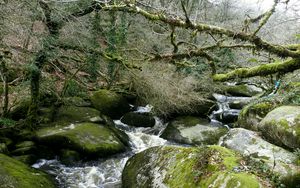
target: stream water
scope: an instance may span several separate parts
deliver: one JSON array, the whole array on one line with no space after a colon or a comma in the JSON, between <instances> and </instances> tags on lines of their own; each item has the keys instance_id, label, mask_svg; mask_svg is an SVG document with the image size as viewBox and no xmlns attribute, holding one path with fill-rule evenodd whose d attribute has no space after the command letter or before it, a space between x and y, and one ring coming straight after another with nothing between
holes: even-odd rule
<instances>
[{"instance_id":1,"label":"stream water","mask_svg":"<svg viewBox=\"0 0 300 188\"><path fill-rule=\"evenodd\" d=\"M151 128L135 127L130 127L119 120L115 120L116 127L126 132L130 139L130 143L131 147L129 151L118 155L113 156L107 159L101 159L94 161L76 164L75 166L69 167L62 164L57 160L46 160L42 159L33 165L33 167L41 169L54 176L58 182L59 186L63 188L116 188L121 187L121 181L122 171L128 159L135 154L153 146L170 145L175 145L159 137L167 125L162 122L159 118L155 118L156 122L155 126ZM216 117L221 114L227 113L228 115L238 116L239 110L230 109L228 103L238 98L228 97L216 94L214 96L218 102L218 110L214 111L210 117L211 119L211 124L218 124L223 125ZM141 113L150 111L152 106L147 106L145 107L139 107L137 111Z\"/></svg>"},{"instance_id":2,"label":"stream water","mask_svg":"<svg viewBox=\"0 0 300 188\"><path fill-rule=\"evenodd\" d=\"M140 127L138 128L130 127L119 120L114 121L117 127L125 131L128 135L130 139L131 150L121 154L113 156L107 159L100 159L96 161L81 163L76 164L75 166L69 167L62 164L57 160L46 160L42 159L33 165L33 167L41 169L54 176L58 182L59 186L63 188L116 188L121 187L121 179L122 171L128 159L136 153L140 152L150 147L171 144L173 144L159 137L162 132L166 126L159 118L155 118L156 122L155 126L151 128L146 128ZM140 107L138 112L147 112L147 108Z\"/></svg>"}]
</instances>

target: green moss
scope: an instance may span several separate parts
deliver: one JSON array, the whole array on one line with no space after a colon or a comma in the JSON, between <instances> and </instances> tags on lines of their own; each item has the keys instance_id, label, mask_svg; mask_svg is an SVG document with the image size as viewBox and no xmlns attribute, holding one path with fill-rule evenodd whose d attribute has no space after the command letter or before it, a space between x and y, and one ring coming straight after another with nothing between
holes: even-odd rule
<instances>
[{"instance_id":1,"label":"green moss","mask_svg":"<svg viewBox=\"0 0 300 188\"><path fill-rule=\"evenodd\" d=\"M156 187L154 186L163 184L167 187L182 187L186 188L211 187L222 187L222 185L227 188L235 187L232 185L241 185L241 187L245 187L249 186L254 187L259 187L260 183L254 175L243 172L241 173L232 173L233 168L238 166L241 159L239 155L228 149L218 146L213 146L194 148L188 148L167 146L165 147L154 147L140 153L131 158L127 163L123 172L123 187Z\"/></svg>"},{"instance_id":2,"label":"green moss","mask_svg":"<svg viewBox=\"0 0 300 188\"><path fill-rule=\"evenodd\" d=\"M240 96L251 97L259 93L257 91L253 91L249 88L250 87L244 84L241 85L228 86L228 88L227 86L226 92L232 95L236 96Z\"/></svg>"},{"instance_id":3,"label":"green moss","mask_svg":"<svg viewBox=\"0 0 300 188\"><path fill-rule=\"evenodd\" d=\"M35 143L31 141L25 141L18 143L14 146L17 148L30 147L35 145Z\"/></svg>"},{"instance_id":4,"label":"green moss","mask_svg":"<svg viewBox=\"0 0 300 188\"><path fill-rule=\"evenodd\" d=\"M115 133L105 126L91 123L83 123L79 124L76 124L70 127L51 127L42 129L36 132L39 141L52 146L74 150L87 155L96 156L105 156L126 150L124 145L115 134Z\"/></svg>"},{"instance_id":5,"label":"green moss","mask_svg":"<svg viewBox=\"0 0 300 188\"><path fill-rule=\"evenodd\" d=\"M258 123L272 110L278 105L274 103L269 101L263 101L261 102L255 103L251 103L246 106L241 110L237 123L239 127L241 127L255 131L259 130L258 129Z\"/></svg>"},{"instance_id":6,"label":"green moss","mask_svg":"<svg viewBox=\"0 0 300 188\"><path fill-rule=\"evenodd\" d=\"M278 120L280 121L278 122L283 129L287 130L289 127L289 122L285 119L280 119L282 120ZM276 125L276 121L275 120L270 124Z\"/></svg>"},{"instance_id":7,"label":"green moss","mask_svg":"<svg viewBox=\"0 0 300 188\"><path fill-rule=\"evenodd\" d=\"M261 187L259 182L255 176L251 174L245 173L222 173L220 172L215 174L206 180L201 183L201 187L206 188L206 187L215 188L223 187L226 188L231 188L235 187L244 188L257 188Z\"/></svg>"},{"instance_id":8,"label":"green moss","mask_svg":"<svg viewBox=\"0 0 300 188\"><path fill-rule=\"evenodd\" d=\"M227 170L231 170L235 167L238 166L238 163L237 163L240 158L238 156L234 151L230 150L220 146L219 146L214 145L209 147L216 151L220 153L220 156L223 160L223 162Z\"/></svg>"},{"instance_id":9,"label":"green moss","mask_svg":"<svg viewBox=\"0 0 300 188\"><path fill-rule=\"evenodd\" d=\"M199 183L198 180L198 176L199 176L198 172L195 168L195 166L197 166L198 161L196 160L197 158L197 153L199 153L199 150L195 148L179 148L174 154L174 150L169 152L168 151L169 155L165 156L165 160L168 160L168 158L174 157L178 163L174 163L167 168L171 170L169 170L168 173L168 177L165 181L166 184L170 187L187 187L185 188L193 187L197 187ZM191 173L186 173L189 172Z\"/></svg>"},{"instance_id":10,"label":"green moss","mask_svg":"<svg viewBox=\"0 0 300 188\"><path fill-rule=\"evenodd\" d=\"M300 112L300 108L297 106L282 106L277 108L272 111L261 121L259 130L264 136L266 138L271 142L276 144L276 145L291 149L294 149L299 148L300 142L300 122L297 122L297 117L299 116Z\"/></svg>"},{"instance_id":11,"label":"green moss","mask_svg":"<svg viewBox=\"0 0 300 188\"><path fill-rule=\"evenodd\" d=\"M0 187L6 188L7 187L37 188L41 187L54 188L55 186L53 182L46 174L39 171L31 168L27 166L23 163L2 154L0 154Z\"/></svg>"},{"instance_id":12,"label":"green moss","mask_svg":"<svg viewBox=\"0 0 300 188\"><path fill-rule=\"evenodd\" d=\"M218 129L206 131L203 131L202 134L205 138L199 142L199 139L196 138L192 140L193 142L194 143L200 145L208 145L217 144L221 136L225 135L228 131L228 129L226 128L218 128Z\"/></svg>"},{"instance_id":13,"label":"green moss","mask_svg":"<svg viewBox=\"0 0 300 188\"><path fill-rule=\"evenodd\" d=\"M100 112L97 110L93 108L86 107L68 106L64 106L59 109L55 118L53 119L58 122L64 123L64 125L71 123L86 122L90 121L90 118L92 118L100 115Z\"/></svg>"},{"instance_id":14,"label":"green moss","mask_svg":"<svg viewBox=\"0 0 300 188\"><path fill-rule=\"evenodd\" d=\"M295 70L300 68L300 59L294 58L296 59L287 59L286 61L280 62L281 63L277 62L256 66L249 68L242 68L236 69L233 71L229 72L225 74L217 74L213 75L213 80L216 81L225 81L237 78L246 78L256 76L264 76L280 72L282 73L291 72Z\"/></svg>"}]
</instances>

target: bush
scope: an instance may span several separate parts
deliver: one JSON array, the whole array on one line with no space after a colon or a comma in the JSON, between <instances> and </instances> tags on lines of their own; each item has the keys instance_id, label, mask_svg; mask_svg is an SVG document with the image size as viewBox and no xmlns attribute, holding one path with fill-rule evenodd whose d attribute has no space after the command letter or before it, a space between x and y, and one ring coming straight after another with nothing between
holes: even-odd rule
<instances>
[{"instance_id":1,"label":"bush","mask_svg":"<svg viewBox=\"0 0 300 188\"><path fill-rule=\"evenodd\" d=\"M8 127L12 127L16 125L16 122L14 120L6 118L0 118L0 128Z\"/></svg>"},{"instance_id":2,"label":"bush","mask_svg":"<svg viewBox=\"0 0 300 188\"><path fill-rule=\"evenodd\" d=\"M154 113L160 115L167 116L173 113L182 112L188 112L192 113L197 111L196 106L198 106L206 101L210 93L213 92L213 85L210 78L203 75L202 80L196 80L195 77L189 76L185 76L180 73L175 71L176 67L174 65L166 64L160 63L162 64L157 63L154 67L152 64L146 64L142 66L142 71L138 72L132 77L133 87L137 95L139 101L144 104L151 104L153 107Z\"/></svg>"}]
</instances>

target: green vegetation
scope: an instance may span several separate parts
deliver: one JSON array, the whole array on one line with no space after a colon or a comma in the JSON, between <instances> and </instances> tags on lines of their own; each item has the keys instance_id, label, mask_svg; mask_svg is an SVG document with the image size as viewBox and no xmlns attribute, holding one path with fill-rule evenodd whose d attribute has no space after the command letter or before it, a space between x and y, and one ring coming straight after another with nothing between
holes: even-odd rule
<instances>
[{"instance_id":1,"label":"green vegetation","mask_svg":"<svg viewBox=\"0 0 300 188\"><path fill-rule=\"evenodd\" d=\"M67 149L74 150L82 154L86 157L90 157L92 158L101 156L103 157L120 152L125 151L125 146L122 141L118 137L118 136L107 127L103 125L100 125L92 123L83 123L79 124L72 124L68 126L64 126L50 127L41 129L36 132L36 136L39 141L40 142L53 147L57 149Z\"/></svg>"},{"instance_id":2,"label":"green vegetation","mask_svg":"<svg viewBox=\"0 0 300 188\"><path fill-rule=\"evenodd\" d=\"M152 127L155 123L154 116L159 116L170 123L162 137L185 144L196 145L216 144L220 137L227 133L227 129L216 126L207 126L208 122L198 119L210 117L211 112L218 107L213 94L218 93L240 96L252 97L250 105L246 100L234 106L242 109L235 126L258 131L271 142L288 149L298 151L300 142L300 115L295 113L299 111L300 99L300 89L299 0L273 0L272 5L261 7L245 1L223 0L74 0L55 1L37 0L0 0L0 141L1 151L29 164L37 157L37 151L48 158L58 155L60 159L71 164L79 159L106 157L125 151L129 145L129 135L115 127L113 120L117 120L124 116L123 120L132 125ZM216 146L194 148L155 147L133 157L127 165L135 168L147 166L151 162L156 167L147 171L126 168L124 177L129 175L129 184L123 187L144 185L158 187L164 184L171 187L251 187L268 186L273 183L279 187L283 184L291 186L300 179L295 175L282 181L262 164L254 170L244 167L242 157L227 149ZM27 180L24 174L29 172L17 167L22 163L10 164L15 162L8 157L0 155L0 159L8 160L12 171L5 167L0 167L0 186L13 187L48 186L44 180ZM137 117L134 111L136 106L144 106L148 104L152 106L151 117L144 114ZM139 182L134 178L139 175L145 177L145 182ZM148 127L149 132L158 132ZM252 90L254 86L262 90ZM283 115L288 116L278 120Z\"/></svg>"},{"instance_id":3,"label":"green vegetation","mask_svg":"<svg viewBox=\"0 0 300 188\"><path fill-rule=\"evenodd\" d=\"M16 121L12 120L13 119L4 118L0 118L0 126L1 128L8 127L12 127L16 125Z\"/></svg>"},{"instance_id":4,"label":"green vegetation","mask_svg":"<svg viewBox=\"0 0 300 188\"><path fill-rule=\"evenodd\" d=\"M242 159L240 156L228 149L218 146L214 146L195 148L190 148L174 147L168 146L170 147L157 147L151 148L134 156L134 157L129 160L124 170L123 178L124 187L136 186L141 187L152 184L153 185L157 185L164 184L165 186L176 187L218 187L221 185L228 188L238 184L242 187L246 187L251 184L254 187L259 187L262 185L260 181L264 181L268 183L267 181L259 178L253 174L245 172L233 172L233 169L238 167L239 163ZM138 176L144 180L139 182L136 178Z\"/></svg>"},{"instance_id":5,"label":"green vegetation","mask_svg":"<svg viewBox=\"0 0 300 188\"><path fill-rule=\"evenodd\" d=\"M35 188L45 187L54 188L55 186L54 181L47 175L44 173L37 170L33 169L18 161L2 154L0 154L0 175L1 173L0 180L0 187L14 187Z\"/></svg>"}]
</instances>

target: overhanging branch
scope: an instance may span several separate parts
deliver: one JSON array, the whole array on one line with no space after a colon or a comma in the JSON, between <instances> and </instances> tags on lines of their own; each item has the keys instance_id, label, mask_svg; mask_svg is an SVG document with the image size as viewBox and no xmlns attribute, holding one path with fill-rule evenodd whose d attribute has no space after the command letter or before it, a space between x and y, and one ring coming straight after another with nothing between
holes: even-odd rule
<instances>
[{"instance_id":1,"label":"overhanging branch","mask_svg":"<svg viewBox=\"0 0 300 188\"><path fill-rule=\"evenodd\" d=\"M225 74L217 74L213 75L213 80L216 81L226 81L231 80L237 78L245 78L257 76L264 76L276 73L286 73L291 72L295 70L300 69L300 59L292 59L279 63L274 63L266 64L249 68L240 68Z\"/></svg>"},{"instance_id":2,"label":"overhanging branch","mask_svg":"<svg viewBox=\"0 0 300 188\"><path fill-rule=\"evenodd\" d=\"M266 51L277 55L281 57L289 57L300 58L300 53L287 49L282 46L269 43L257 36L250 34L242 32L236 32L228 29L206 24L198 23L199 24L192 23L188 23L184 20L176 17L170 17L161 12L157 13L152 13L142 9L133 4L125 4L123 5L106 5L102 7L102 10L107 11L121 11L131 13L139 14L150 20L163 22L172 26L184 28L194 30L201 32L205 32L218 35L225 35L234 39L249 42L255 45L257 49L265 50Z\"/></svg>"}]
</instances>

